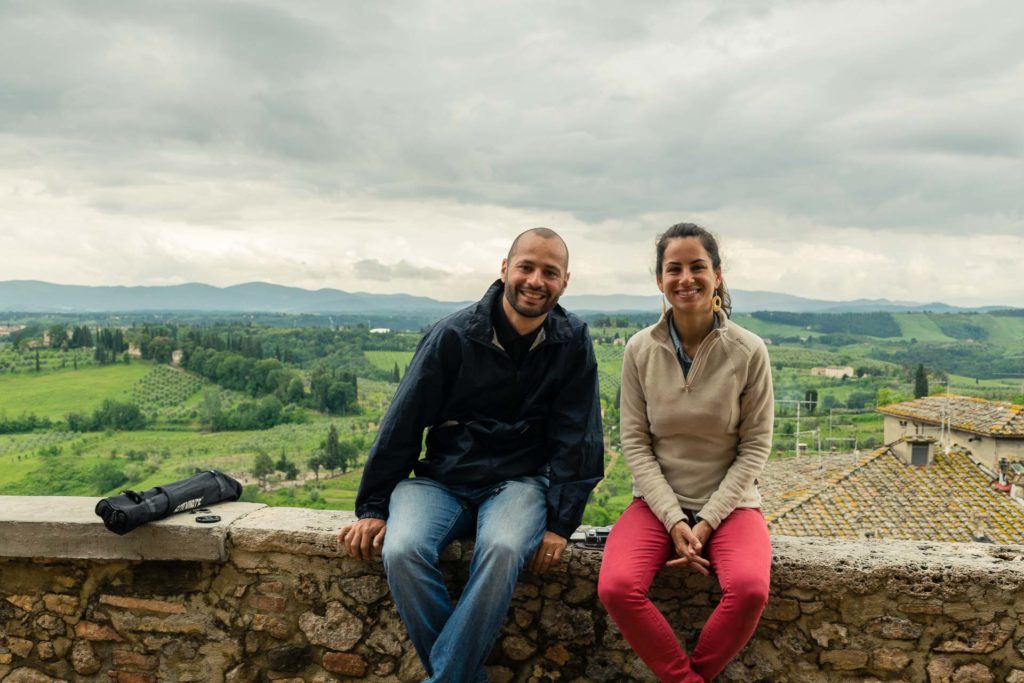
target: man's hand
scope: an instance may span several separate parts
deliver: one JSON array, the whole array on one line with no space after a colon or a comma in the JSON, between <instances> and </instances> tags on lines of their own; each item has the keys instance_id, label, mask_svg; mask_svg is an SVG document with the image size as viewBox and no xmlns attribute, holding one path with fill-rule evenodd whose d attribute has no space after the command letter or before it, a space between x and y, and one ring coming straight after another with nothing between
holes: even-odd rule
<instances>
[{"instance_id":1,"label":"man's hand","mask_svg":"<svg viewBox=\"0 0 1024 683\"><path fill-rule=\"evenodd\" d=\"M708 523L702 520L692 529L683 521L677 522L670 531L670 535L679 558L668 561L665 565L670 567L685 566L708 577L710 562L700 555L712 530Z\"/></svg>"},{"instance_id":2,"label":"man's hand","mask_svg":"<svg viewBox=\"0 0 1024 683\"><path fill-rule=\"evenodd\" d=\"M546 531L538 548L529 565L530 571L539 574L545 572L560 561L563 551L567 545L567 539L550 531Z\"/></svg>"},{"instance_id":3,"label":"man's hand","mask_svg":"<svg viewBox=\"0 0 1024 683\"><path fill-rule=\"evenodd\" d=\"M386 531L386 520L375 518L365 518L342 527L337 534L337 541L340 549L345 550L351 557L361 560L370 560L374 558L374 553L378 553L383 543Z\"/></svg>"}]
</instances>

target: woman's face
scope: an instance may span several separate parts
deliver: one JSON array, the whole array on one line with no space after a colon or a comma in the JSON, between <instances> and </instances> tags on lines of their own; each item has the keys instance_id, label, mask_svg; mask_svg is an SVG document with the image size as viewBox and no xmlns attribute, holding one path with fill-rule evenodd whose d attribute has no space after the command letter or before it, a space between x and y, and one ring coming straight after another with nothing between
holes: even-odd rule
<instances>
[{"instance_id":1,"label":"woman's face","mask_svg":"<svg viewBox=\"0 0 1024 683\"><path fill-rule=\"evenodd\" d=\"M711 311L711 302L717 288L721 283L720 271L716 271L713 267L711 258L697 237L686 237L671 239L666 247L661 271L657 276L657 284L674 310L682 314L705 314Z\"/></svg>"}]
</instances>

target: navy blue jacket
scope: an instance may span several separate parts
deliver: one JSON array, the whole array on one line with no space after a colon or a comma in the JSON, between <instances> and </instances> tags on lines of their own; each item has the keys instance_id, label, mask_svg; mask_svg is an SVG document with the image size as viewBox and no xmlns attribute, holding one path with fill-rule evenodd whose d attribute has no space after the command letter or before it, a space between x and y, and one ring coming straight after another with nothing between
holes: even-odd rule
<instances>
[{"instance_id":1,"label":"navy blue jacket","mask_svg":"<svg viewBox=\"0 0 1024 683\"><path fill-rule=\"evenodd\" d=\"M548 529L566 538L578 527L590 492L603 475L603 449L596 361L586 324L557 305L548 315L536 342L519 368L496 342L491 317L492 307L500 304L504 286L499 279L479 302L440 320L423 338L384 418L368 457L356 501L357 516L387 519L389 498L395 486L414 472L447 485L481 487L523 476L546 474L551 482L547 495ZM423 431L428 428L425 456L420 460Z\"/></svg>"}]
</instances>

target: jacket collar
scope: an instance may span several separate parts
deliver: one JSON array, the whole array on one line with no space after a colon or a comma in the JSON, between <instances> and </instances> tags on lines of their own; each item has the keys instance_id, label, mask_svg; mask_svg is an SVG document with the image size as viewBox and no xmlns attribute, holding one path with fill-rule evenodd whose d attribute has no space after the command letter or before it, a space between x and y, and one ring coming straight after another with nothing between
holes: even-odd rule
<instances>
[{"instance_id":1,"label":"jacket collar","mask_svg":"<svg viewBox=\"0 0 1024 683\"><path fill-rule=\"evenodd\" d=\"M654 340L666 346L674 351L675 347L668 331L668 321L671 316L671 309L667 309L661 316L650 333ZM723 336L728 336L730 331L730 321L723 311L715 313L718 323L716 327L709 332L709 335L717 334Z\"/></svg>"},{"instance_id":2,"label":"jacket collar","mask_svg":"<svg viewBox=\"0 0 1024 683\"><path fill-rule=\"evenodd\" d=\"M471 315L467 329L467 336L489 345L494 338L494 334L491 315L494 306L500 305L500 297L503 296L504 284L499 278L490 286L481 299L472 308ZM542 324L541 338L546 342L562 342L570 340L573 335L567 312L557 303Z\"/></svg>"}]
</instances>

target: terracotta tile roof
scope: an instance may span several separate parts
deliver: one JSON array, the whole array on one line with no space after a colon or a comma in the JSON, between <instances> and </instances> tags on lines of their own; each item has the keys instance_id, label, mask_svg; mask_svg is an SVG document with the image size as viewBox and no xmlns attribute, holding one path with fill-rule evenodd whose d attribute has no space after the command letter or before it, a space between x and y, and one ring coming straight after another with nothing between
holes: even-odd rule
<instances>
[{"instance_id":1,"label":"terracotta tile roof","mask_svg":"<svg viewBox=\"0 0 1024 683\"><path fill-rule=\"evenodd\" d=\"M1024 438L1024 407L1012 403L991 401L984 399L950 394L929 396L909 401L879 407L877 411L884 414L910 418L937 425L948 415L952 428L993 437Z\"/></svg>"},{"instance_id":2,"label":"terracotta tile roof","mask_svg":"<svg viewBox=\"0 0 1024 683\"><path fill-rule=\"evenodd\" d=\"M884 447L864 456L847 471L834 473L818 481L811 491L776 504L765 497L765 513L771 532L778 535L859 538L868 532L881 539L924 540L959 542L972 542L974 532L982 531L996 544L1024 544L1024 509L1005 494L992 489L988 478L962 450L947 455L937 451L933 465L922 467L906 465Z\"/></svg>"}]
</instances>

